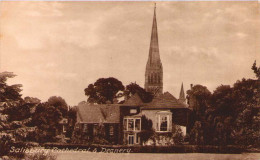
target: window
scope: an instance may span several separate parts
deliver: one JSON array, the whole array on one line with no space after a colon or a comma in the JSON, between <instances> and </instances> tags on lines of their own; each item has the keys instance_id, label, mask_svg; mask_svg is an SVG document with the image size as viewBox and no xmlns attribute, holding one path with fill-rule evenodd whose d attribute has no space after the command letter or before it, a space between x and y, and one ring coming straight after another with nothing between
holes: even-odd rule
<instances>
[{"instance_id":1,"label":"window","mask_svg":"<svg viewBox=\"0 0 260 160\"><path fill-rule=\"evenodd\" d=\"M113 125L110 125L109 128L109 135L112 136L114 135L114 129Z\"/></svg>"},{"instance_id":2,"label":"window","mask_svg":"<svg viewBox=\"0 0 260 160\"><path fill-rule=\"evenodd\" d=\"M132 114L137 113L137 109L130 109L130 113Z\"/></svg>"},{"instance_id":3,"label":"window","mask_svg":"<svg viewBox=\"0 0 260 160\"><path fill-rule=\"evenodd\" d=\"M138 131L140 130L141 120L139 119L135 119L135 130Z\"/></svg>"},{"instance_id":4,"label":"window","mask_svg":"<svg viewBox=\"0 0 260 160\"><path fill-rule=\"evenodd\" d=\"M83 132L85 132L86 134L87 130L87 124L83 124Z\"/></svg>"},{"instance_id":5,"label":"window","mask_svg":"<svg viewBox=\"0 0 260 160\"><path fill-rule=\"evenodd\" d=\"M124 130L127 131L140 131L141 129L141 119L139 118L125 118L124 121Z\"/></svg>"},{"instance_id":6,"label":"window","mask_svg":"<svg viewBox=\"0 0 260 160\"><path fill-rule=\"evenodd\" d=\"M167 132L170 131L170 121L171 113L169 112L160 112L158 115L157 127L157 131L163 132Z\"/></svg>"},{"instance_id":7,"label":"window","mask_svg":"<svg viewBox=\"0 0 260 160\"><path fill-rule=\"evenodd\" d=\"M128 144L133 145L134 143L134 135L130 134L128 136Z\"/></svg>"},{"instance_id":8,"label":"window","mask_svg":"<svg viewBox=\"0 0 260 160\"><path fill-rule=\"evenodd\" d=\"M168 120L167 115L161 115L160 118L161 116L160 123L160 131L168 131L168 122L167 118Z\"/></svg>"},{"instance_id":9,"label":"window","mask_svg":"<svg viewBox=\"0 0 260 160\"><path fill-rule=\"evenodd\" d=\"M124 124L123 122L124 126L123 125L125 131L126 129L127 131L127 119L124 119Z\"/></svg>"},{"instance_id":10,"label":"window","mask_svg":"<svg viewBox=\"0 0 260 160\"><path fill-rule=\"evenodd\" d=\"M134 119L128 119L128 129L129 131L133 131L134 129Z\"/></svg>"},{"instance_id":11,"label":"window","mask_svg":"<svg viewBox=\"0 0 260 160\"><path fill-rule=\"evenodd\" d=\"M67 129L68 128L64 125L62 125L63 134L64 133L65 133Z\"/></svg>"},{"instance_id":12,"label":"window","mask_svg":"<svg viewBox=\"0 0 260 160\"><path fill-rule=\"evenodd\" d=\"M96 124L94 124L93 129L93 134L94 136L98 135L98 125Z\"/></svg>"},{"instance_id":13,"label":"window","mask_svg":"<svg viewBox=\"0 0 260 160\"><path fill-rule=\"evenodd\" d=\"M139 143L139 137L137 133L135 137L136 139L136 143Z\"/></svg>"}]
</instances>

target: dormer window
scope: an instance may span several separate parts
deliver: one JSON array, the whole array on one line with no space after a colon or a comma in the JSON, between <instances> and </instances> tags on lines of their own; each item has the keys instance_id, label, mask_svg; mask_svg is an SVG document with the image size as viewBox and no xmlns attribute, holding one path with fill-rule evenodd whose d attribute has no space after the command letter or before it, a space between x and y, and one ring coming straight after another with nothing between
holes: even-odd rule
<instances>
[{"instance_id":1,"label":"dormer window","mask_svg":"<svg viewBox=\"0 0 260 160\"><path fill-rule=\"evenodd\" d=\"M137 109L130 109L130 114L136 114L137 113Z\"/></svg>"}]
</instances>

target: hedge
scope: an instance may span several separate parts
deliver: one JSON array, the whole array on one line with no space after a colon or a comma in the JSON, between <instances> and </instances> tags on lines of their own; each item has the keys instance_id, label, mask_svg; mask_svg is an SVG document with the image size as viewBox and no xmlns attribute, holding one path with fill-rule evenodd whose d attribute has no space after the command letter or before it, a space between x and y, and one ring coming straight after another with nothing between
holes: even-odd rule
<instances>
[{"instance_id":1,"label":"hedge","mask_svg":"<svg viewBox=\"0 0 260 160\"><path fill-rule=\"evenodd\" d=\"M237 146L233 145L223 146L202 145L183 145L163 146L136 146L116 145L98 145L90 144L92 145L80 144L71 144L51 143L45 143L44 146L47 149L65 149L69 150L78 149L82 149L92 151L93 151L95 148L97 152L102 152L102 149L118 149L116 150L123 149L131 149L131 153L227 153L231 153L238 154L246 151L246 147L242 146Z\"/></svg>"}]
</instances>

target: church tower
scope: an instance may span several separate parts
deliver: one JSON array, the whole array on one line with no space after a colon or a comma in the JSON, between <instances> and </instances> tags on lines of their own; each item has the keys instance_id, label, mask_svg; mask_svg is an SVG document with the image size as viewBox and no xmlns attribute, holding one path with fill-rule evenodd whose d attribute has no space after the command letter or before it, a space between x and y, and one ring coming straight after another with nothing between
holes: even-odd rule
<instances>
[{"instance_id":1,"label":"church tower","mask_svg":"<svg viewBox=\"0 0 260 160\"><path fill-rule=\"evenodd\" d=\"M179 97L179 101L183 103L186 103L185 93L184 92L183 83L182 83L180 92Z\"/></svg>"},{"instance_id":2,"label":"church tower","mask_svg":"<svg viewBox=\"0 0 260 160\"><path fill-rule=\"evenodd\" d=\"M159 50L158 35L157 30L156 11L156 6L155 4L154 10L154 14L152 27L151 38L150 44L148 62L147 60L145 75L145 90L151 92L155 95L162 94L163 92L163 69L162 64L160 58Z\"/></svg>"}]
</instances>

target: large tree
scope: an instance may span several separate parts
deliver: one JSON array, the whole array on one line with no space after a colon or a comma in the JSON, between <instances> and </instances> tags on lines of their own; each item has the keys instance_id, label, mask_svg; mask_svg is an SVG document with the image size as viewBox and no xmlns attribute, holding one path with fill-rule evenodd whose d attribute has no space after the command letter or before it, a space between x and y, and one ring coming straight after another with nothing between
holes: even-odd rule
<instances>
[{"instance_id":1,"label":"large tree","mask_svg":"<svg viewBox=\"0 0 260 160\"><path fill-rule=\"evenodd\" d=\"M209 98L202 98L206 101L211 103L196 103L201 99L194 95L194 91L189 94L190 98L195 98L195 104L193 101L189 101L191 106L195 107L195 111L202 107L196 104L211 104L205 110L204 114L196 114L197 117L195 119L196 123L193 127L191 134L191 142L198 144L213 144L218 145L235 144L260 147L260 97L259 95L260 91L260 87L259 75L260 67L257 67L255 62L252 67L252 69L256 75L257 79L246 79L238 80L232 87L228 85L222 85L216 88L212 95L209 96Z\"/></svg>"},{"instance_id":2,"label":"large tree","mask_svg":"<svg viewBox=\"0 0 260 160\"><path fill-rule=\"evenodd\" d=\"M89 96L88 97L88 101L89 103L93 103L104 104L108 102L106 101L110 101L110 103L114 103L114 99L119 98L119 96L117 95L119 91L124 91L124 87L121 81L117 80L116 78L110 77L108 78L101 78L97 80L94 84L89 84L87 88L85 88L85 95Z\"/></svg>"},{"instance_id":3,"label":"large tree","mask_svg":"<svg viewBox=\"0 0 260 160\"><path fill-rule=\"evenodd\" d=\"M26 102L21 96L21 89L22 85L8 85L6 81L10 78L12 78L16 76L16 75L11 72L4 72L0 73L0 156L7 155L10 150L10 148L13 142L18 141L22 141L26 140L26 136L29 134L30 130L31 127L28 127L28 124L31 120L31 109L32 109L34 105L30 102Z\"/></svg>"},{"instance_id":4,"label":"large tree","mask_svg":"<svg viewBox=\"0 0 260 160\"><path fill-rule=\"evenodd\" d=\"M128 99L130 96L135 94L137 93L139 95L143 102L147 103L151 101L152 101L153 97L153 94L149 92L145 91L145 89L144 89L137 84L135 83L129 83L131 84L127 85L125 90L124 92L126 97L127 95Z\"/></svg>"},{"instance_id":5,"label":"large tree","mask_svg":"<svg viewBox=\"0 0 260 160\"><path fill-rule=\"evenodd\" d=\"M68 108L68 106L66 102L62 97L56 96L51 96L48 100L49 105L53 106L57 109L60 110L61 114L62 112L63 117L67 116Z\"/></svg>"},{"instance_id":6,"label":"large tree","mask_svg":"<svg viewBox=\"0 0 260 160\"><path fill-rule=\"evenodd\" d=\"M189 105L194 111L198 116L203 116L205 112L205 111L209 106L209 102L211 94L211 92L206 88L208 87L200 85L196 85L191 88L191 89L187 91L187 97Z\"/></svg>"},{"instance_id":7,"label":"large tree","mask_svg":"<svg viewBox=\"0 0 260 160\"><path fill-rule=\"evenodd\" d=\"M32 117L32 125L37 127L34 134L35 138L34 140L41 143L46 142L55 141L55 137L57 136L58 127L59 123L62 118L62 112L54 106L49 104L48 102L44 102L46 103L41 103L37 105L36 109Z\"/></svg>"}]
</instances>

